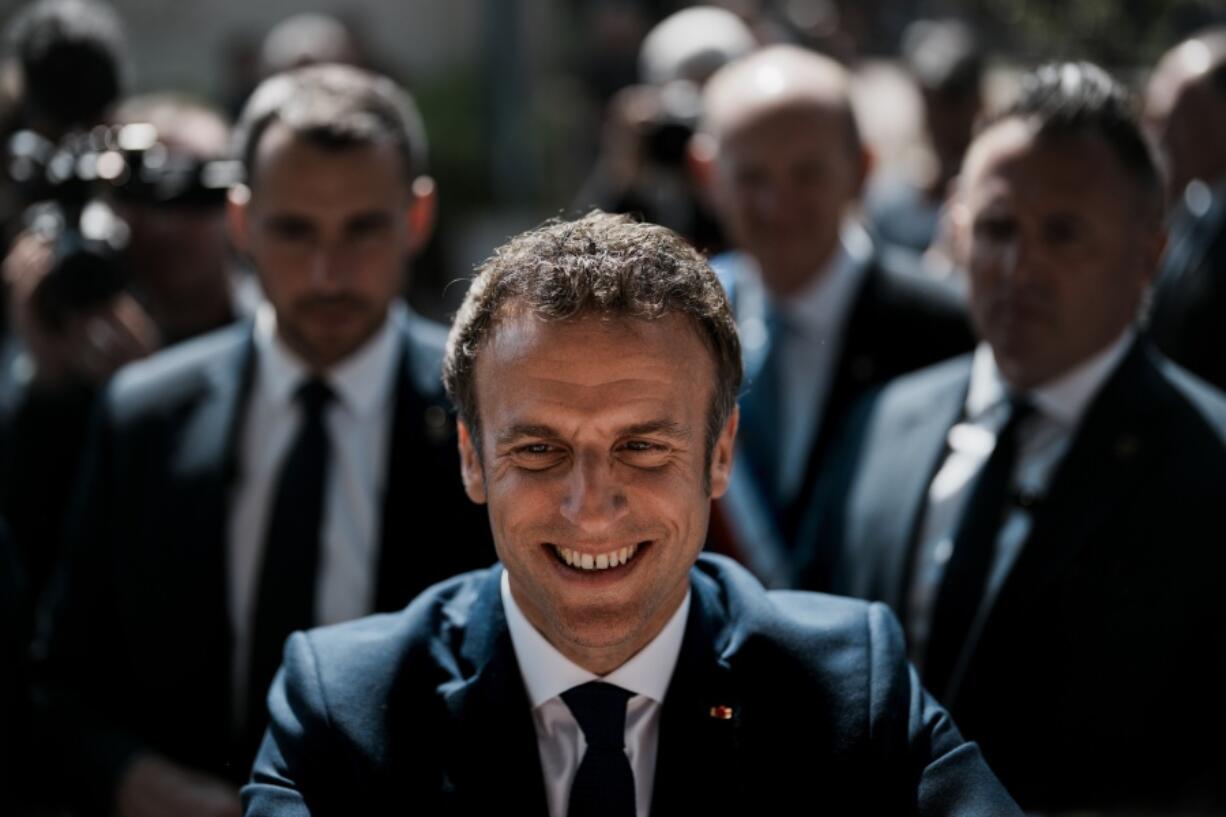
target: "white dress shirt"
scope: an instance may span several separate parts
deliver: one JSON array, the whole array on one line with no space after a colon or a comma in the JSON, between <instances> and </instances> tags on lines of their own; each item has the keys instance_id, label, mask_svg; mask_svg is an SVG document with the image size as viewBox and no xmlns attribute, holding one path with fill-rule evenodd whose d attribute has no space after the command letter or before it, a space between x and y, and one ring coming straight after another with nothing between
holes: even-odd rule
<instances>
[{"instance_id":1,"label":"white dress shirt","mask_svg":"<svg viewBox=\"0 0 1226 817\"><path fill-rule=\"evenodd\" d=\"M508 573L502 572L501 596L511 638L531 705L543 773L550 817L566 817L572 783L587 746L582 731L560 694L576 686L598 679L635 693L627 705L625 749L635 778L636 812L641 817L649 815L654 782L661 707L680 653L691 597L688 591L681 605L657 636L621 667L602 677L587 671L560 653L526 618L511 594Z\"/></svg>"},{"instance_id":2,"label":"white dress shirt","mask_svg":"<svg viewBox=\"0 0 1226 817\"><path fill-rule=\"evenodd\" d=\"M329 624L360 617L373 611L383 491L385 483L396 371L402 355L399 324L406 319L404 306L397 303L379 331L355 353L323 375L337 397L326 409L325 420L331 442L322 521L321 548L315 600L316 624ZM237 717L245 711L246 683L262 556L280 469L301 424L301 411L295 400L296 389L313 373L277 336L275 312L267 302L257 309L254 333L255 368L237 452L238 473L232 490L228 534L228 603L233 635L233 679Z\"/></svg>"},{"instance_id":3,"label":"white dress shirt","mask_svg":"<svg viewBox=\"0 0 1226 817\"><path fill-rule=\"evenodd\" d=\"M938 593L953 547L953 540L976 477L986 462L1009 415L1009 388L997 366L991 348L984 342L975 351L963 419L948 432L945 458L930 486L919 539L920 544L909 589L906 610L912 658L921 668ZM1131 328L1110 345L1065 374L1028 394L1037 410L1018 427L1018 452L1011 484L1014 495L1041 498L1071 442L1088 405L1119 364L1135 338ZM985 617L998 591L1018 557L1031 528L1031 512L1015 503L1006 515L998 536L984 598L971 632Z\"/></svg>"},{"instance_id":4,"label":"white dress shirt","mask_svg":"<svg viewBox=\"0 0 1226 817\"><path fill-rule=\"evenodd\" d=\"M785 299L773 301L773 308L789 329L782 333L785 345L781 348L783 369L788 375L782 379L782 425L780 438L785 443L779 459L780 471L778 484L783 496L791 498L800 487L810 452L819 427L842 349L845 329L867 267L867 245L861 246L859 233L848 228L844 233L824 271L805 289Z\"/></svg>"}]
</instances>

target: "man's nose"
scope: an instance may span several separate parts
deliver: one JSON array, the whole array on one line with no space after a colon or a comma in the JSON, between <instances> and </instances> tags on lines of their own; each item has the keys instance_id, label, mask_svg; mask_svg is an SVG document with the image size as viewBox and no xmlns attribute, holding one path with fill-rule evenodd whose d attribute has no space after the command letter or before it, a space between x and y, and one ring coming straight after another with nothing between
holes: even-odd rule
<instances>
[{"instance_id":1,"label":"man's nose","mask_svg":"<svg viewBox=\"0 0 1226 817\"><path fill-rule=\"evenodd\" d=\"M606 455L592 452L577 455L574 465L568 477L568 483L562 505L562 516L582 532L600 533L614 524L627 512L628 504L623 487L614 470L619 466Z\"/></svg>"},{"instance_id":2,"label":"man's nose","mask_svg":"<svg viewBox=\"0 0 1226 817\"><path fill-rule=\"evenodd\" d=\"M1001 249L1001 269L1004 277L1018 283L1025 283L1030 281L1035 275L1042 263L1041 253L1037 252L1032 243L1019 237L1005 244Z\"/></svg>"},{"instance_id":3,"label":"man's nose","mask_svg":"<svg viewBox=\"0 0 1226 817\"><path fill-rule=\"evenodd\" d=\"M345 255L341 248L334 244L322 243L313 252L311 258L310 278L312 286L317 290L326 291L331 291L339 288L344 279L346 263Z\"/></svg>"},{"instance_id":4,"label":"man's nose","mask_svg":"<svg viewBox=\"0 0 1226 817\"><path fill-rule=\"evenodd\" d=\"M786 191L778 184L768 184L762 186L755 194L754 200L755 208L763 221L773 222L787 215L789 211L789 197Z\"/></svg>"}]
</instances>

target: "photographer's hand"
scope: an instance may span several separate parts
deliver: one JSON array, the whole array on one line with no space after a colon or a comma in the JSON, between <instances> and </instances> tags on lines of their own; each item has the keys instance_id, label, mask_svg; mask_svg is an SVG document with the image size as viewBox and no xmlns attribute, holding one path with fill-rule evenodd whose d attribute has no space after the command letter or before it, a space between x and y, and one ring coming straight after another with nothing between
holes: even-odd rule
<instances>
[{"instance_id":1,"label":"photographer's hand","mask_svg":"<svg viewBox=\"0 0 1226 817\"><path fill-rule=\"evenodd\" d=\"M241 817L241 806L237 790L230 784L200 772L185 768L157 755L147 754L139 757L129 766L120 783L116 803L116 811L119 817Z\"/></svg>"},{"instance_id":2,"label":"photographer's hand","mask_svg":"<svg viewBox=\"0 0 1226 817\"><path fill-rule=\"evenodd\" d=\"M34 365L34 379L41 386L55 386L75 382L102 384L122 365L150 354L160 346L157 328L143 308L128 293L120 293L102 304L69 316L60 328L49 327L35 308L36 292L48 274L52 259L50 243L44 236L27 232L17 238L3 264L3 275L9 287L13 326L21 337Z\"/></svg>"}]
</instances>

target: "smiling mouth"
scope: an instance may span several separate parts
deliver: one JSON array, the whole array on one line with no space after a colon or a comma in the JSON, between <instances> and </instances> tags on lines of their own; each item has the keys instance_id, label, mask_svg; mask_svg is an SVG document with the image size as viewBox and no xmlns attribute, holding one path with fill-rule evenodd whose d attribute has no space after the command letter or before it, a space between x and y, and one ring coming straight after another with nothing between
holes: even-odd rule
<instances>
[{"instance_id":1,"label":"smiling mouth","mask_svg":"<svg viewBox=\"0 0 1226 817\"><path fill-rule=\"evenodd\" d=\"M550 547L559 561L575 570L587 572L594 572L605 571L621 567L633 560L641 548L648 543L641 542L632 545L597 554L581 552L567 548L551 544Z\"/></svg>"}]
</instances>

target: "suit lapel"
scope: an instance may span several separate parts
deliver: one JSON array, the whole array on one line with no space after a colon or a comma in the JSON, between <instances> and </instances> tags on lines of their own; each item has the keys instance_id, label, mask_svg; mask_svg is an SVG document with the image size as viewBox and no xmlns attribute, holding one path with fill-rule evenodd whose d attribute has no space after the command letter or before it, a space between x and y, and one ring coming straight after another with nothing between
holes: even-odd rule
<instances>
[{"instance_id":1,"label":"suit lapel","mask_svg":"<svg viewBox=\"0 0 1226 817\"><path fill-rule=\"evenodd\" d=\"M455 800L461 813L500 813L510 808L518 813L537 815L548 814L543 775L531 710L502 607L500 587L502 569L489 570L470 611L468 629L459 653L475 674L443 695L451 728L446 729L443 766L445 791Z\"/></svg>"},{"instance_id":2,"label":"suit lapel","mask_svg":"<svg viewBox=\"0 0 1226 817\"><path fill-rule=\"evenodd\" d=\"M180 575L182 579L163 582L179 595L167 609L190 609L192 614L183 618L185 624L194 623L195 632L182 634L185 642L197 645L192 652L199 657L198 677L212 678L211 689L229 691L232 638L228 611L229 583L227 576L229 501L238 470L237 448L254 366L253 347L249 327L243 339L208 363L203 373L202 393L195 410L188 416L171 468L176 490L166 492L167 505L160 510L174 523L166 528L175 530L174 546L165 551L175 561L163 575Z\"/></svg>"},{"instance_id":3,"label":"suit lapel","mask_svg":"<svg viewBox=\"0 0 1226 817\"><path fill-rule=\"evenodd\" d=\"M1163 411L1156 398L1166 384L1147 356L1145 343L1137 342L1090 404L1075 433L1075 439L1053 474L1046 496L1035 508L1031 529L1022 550L981 625L973 629L964 651L964 666L951 681L949 705L953 706L962 679L973 670L978 642L998 624L1026 609L1037 589L1068 574L1068 565L1088 548L1110 545L1100 533L1121 508L1127 508L1140 488L1152 458L1160 453L1152 441L1159 438Z\"/></svg>"},{"instance_id":4,"label":"suit lapel","mask_svg":"<svg viewBox=\"0 0 1226 817\"><path fill-rule=\"evenodd\" d=\"M905 610L906 591L915 542L922 520L929 486L944 456L948 432L962 412L969 381L970 357L943 366L902 394L886 391L881 400L900 400L900 405L882 407L883 427L870 429L865 452L866 460L857 477L850 495L847 562L852 566L851 594L887 602L898 612Z\"/></svg>"},{"instance_id":5,"label":"suit lapel","mask_svg":"<svg viewBox=\"0 0 1226 817\"><path fill-rule=\"evenodd\" d=\"M1123 507L1127 507L1152 457L1159 453L1150 442L1154 437L1155 424L1161 423L1161 408L1154 398L1163 387L1162 377L1147 358L1144 343L1137 342L1092 401L1078 427L1074 441L1054 473L1046 496L1036 507L1031 531L1015 566L1001 591L997 606L1035 583L1063 575L1065 566L1099 537L1092 535Z\"/></svg>"},{"instance_id":6,"label":"suit lapel","mask_svg":"<svg viewBox=\"0 0 1226 817\"><path fill-rule=\"evenodd\" d=\"M733 684L732 673L723 656L730 638L727 614L720 601L720 592L712 579L696 570L691 570L691 606L681 652L663 703L651 813L655 815L743 813L747 804L740 786L738 737L743 704Z\"/></svg>"}]
</instances>

